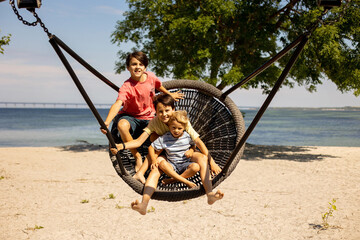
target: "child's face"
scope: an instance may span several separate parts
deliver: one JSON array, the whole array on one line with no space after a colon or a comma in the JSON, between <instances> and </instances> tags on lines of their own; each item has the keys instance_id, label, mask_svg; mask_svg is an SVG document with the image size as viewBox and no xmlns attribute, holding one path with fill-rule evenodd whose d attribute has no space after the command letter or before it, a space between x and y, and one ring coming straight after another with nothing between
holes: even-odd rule
<instances>
[{"instance_id":1,"label":"child's face","mask_svg":"<svg viewBox=\"0 0 360 240\"><path fill-rule=\"evenodd\" d=\"M146 68L140 61L135 58L131 58L129 65L127 68L127 69L130 73L131 74L131 78L136 81L140 81L141 77L144 73L146 69Z\"/></svg>"},{"instance_id":2,"label":"child's face","mask_svg":"<svg viewBox=\"0 0 360 240\"><path fill-rule=\"evenodd\" d=\"M178 138L182 136L185 129L183 125L183 124L180 123L175 120L173 121L169 124L169 128L171 133L174 138Z\"/></svg>"},{"instance_id":3,"label":"child's face","mask_svg":"<svg viewBox=\"0 0 360 240\"><path fill-rule=\"evenodd\" d=\"M170 118L170 117L174 111L174 109L170 106L166 106L161 103L158 103L156 107L156 114L159 119L164 123L167 124Z\"/></svg>"}]
</instances>

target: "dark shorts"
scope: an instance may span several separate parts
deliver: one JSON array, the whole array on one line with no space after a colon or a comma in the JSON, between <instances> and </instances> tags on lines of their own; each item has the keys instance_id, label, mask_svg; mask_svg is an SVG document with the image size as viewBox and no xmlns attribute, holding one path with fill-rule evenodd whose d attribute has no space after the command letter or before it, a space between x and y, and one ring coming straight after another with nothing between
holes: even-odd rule
<instances>
[{"instance_id":1,"label":"dark shorts","mask_svg":"<svg viewBox=\"0 0 360 240\"><path fill-rule=\"evenodd\" d=\"M114 118L111 130L111 133L117 143L122 142L120 135L117 128L118 122L122 119L124 119L128 121L130 125L130 133L134 139L138 138L143 132L143 129L148 126L149 120L146 120L138 119L130 115L124 114L119 114Z\"/></svg>"},{"instance_id":2,"label":"dark shorts","mask_svg":"<svg viewBox=\"0 0 360 240\"><path fill-rule=\"evenodd\" d=\"M190 162L178 163L174 163L169 161L169 162L177 173L180 174L184 172L188 167L189 165L193 163L193 162L188 161Z\"/></svg>"}]
</instances>

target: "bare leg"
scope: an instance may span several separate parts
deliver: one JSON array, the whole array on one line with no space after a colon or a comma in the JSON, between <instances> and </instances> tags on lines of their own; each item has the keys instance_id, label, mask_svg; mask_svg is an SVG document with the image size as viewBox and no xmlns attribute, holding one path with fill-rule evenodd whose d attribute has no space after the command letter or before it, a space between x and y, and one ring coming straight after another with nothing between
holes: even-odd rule
<instances>
[{"instance_id":1,"label":"bare leg","mask_svg":"<svg viewBox=\"0 0 360 240\"><path fill-rule=\"evenodd\" d=\"M209 152L208 157L208 158L210 166L210 170L211 174L213 177L217 175L221 172L221 169L214 160L210 154Z\"/></svg>"},{"instance_id":2,"label":"bare leg","mask_svg":"<svg viewBox=\"0 0 360 240\"><path fill-rule=\"evenodd\" d=\"M187 179L193 176L200 170L200 166L196 163L193 163L188 166L188 167L180 176ZM173 178L169 178L167 179L163 179L162 182L164 185L172 183L177 181Z\"/></svg>"},{"instance_id":3,"label":"bare leg","mask_svg":"<svg viewBox=\"0 0 360 240\"><path fill-rule=\"evenodd\" d=\"M193 161L199 164L200 168L200 177L202 181L208 200L208 204L213 204L214 202L223 198L224 195L219 189L215 194L212 190L212 184L210 178L210 174L207 156L206 156L201 153L195 152L197 153L194 153L192 158L191 161Z\"/></svg>"},{"instance_id":4,"label":"bare leg","mask_svg":"<svg viewBox=\"0 0 360 240\"><path fill-rule=\"evenodd\" d=\"M150 166L151 164L150 160L150 156L148 155L147 155L144 160L144 161L139 169L133 177L135 179L145 184L145 178L144 176L147 170ZM156 133L152 133L150 136L150 140L151 142L155 141L158 137L158 136Z\"/></svg>"},{"instance_id":5,"label":"bare leg","mask_svg":"<svg viewBox=\"0 0 360 240\"><path fill-rule=\"evenodd\" d=\"M139 212L140 214L145 215L147 212L147 207L152 195L154 192L157 186L158 180L161 174L158 168L153 168L155 169L152 169L147 180L146 181L142 199L141 203L137 200L131 203L131 208L134 210Z\"/></svg>"},{"instance_id":6,"label":"bare leg","mask_svg":"<svg viewBox=\"0 0 360 240\"><path fill-rule=\"evenodd\" d=\"M130 133L130 124L127 120L123 119L122 119L118 122L118 126L117 127L123 142L127 142L133 140L133 138ZM133 155L135 159L135 169L136 173L140 168L142 163L142 158L140 153L135 149L130 149L130 150Z\"/></svg>"},{"instance_id":7,"label":"bare leg","mask_svg":"<svg viewBox=\"0 0 360 240\"><path fill-rule=\"evenodd\" d=\"M150 165L149 160L149 156L146 156L143 163L140 168L133 177L135 179L143 183L144 184L145 184L145 180L146 181L144 176L146 172Z\"/></svg>"},{"instance_id":8,"label":"bare leg","mask_svg":"<svg viewBox=\"0 0 360 240\"><path fill-rule=\"evenodd\" d=\"M174 180L179 181L184 183L190 188L192 188L196 186L196 184L179 175L179 174L175 172L171 164L166 161L161 161L159 165L160 169L166 174L174 179Z\"/></svg>"}]
</instances>

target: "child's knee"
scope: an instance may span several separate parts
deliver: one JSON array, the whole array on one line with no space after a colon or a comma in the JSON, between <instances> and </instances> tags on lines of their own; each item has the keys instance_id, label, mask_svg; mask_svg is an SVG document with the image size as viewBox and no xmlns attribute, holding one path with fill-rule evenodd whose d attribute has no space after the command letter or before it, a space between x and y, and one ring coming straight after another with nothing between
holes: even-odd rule
<instances>
[{"instance_id":1,"label":"child's knee","mask_svg":"<svg viewBox=\"0 0 360 240\"><path fill-rule=\"evenodd\" d=\"M131 127L129 122L125 119L121 119L118 123L118 125L117 126L119 131L129 131L130 127Z\"/></svg>"},{"instance_id":2,"label":"child's knee","mask_svg":"<svg viewBox=\"0 0 360 240\"><path fill-rule=\"evenodd\" d=\"M208 160L208 157L201 153L199 153L198 157L198 161L199 165L207 164Z\"/></svg>"},{"instance_id":3,"label":"child's knee","mask_svg":"<svg viewBox=\"0 0 360 240\"><path fill-rule=\"evenodd\" d=\"M162 169L166 168L168 163L166 162L168 161L162 160L159 162L159 167Z\"/></svg>"},{"instance_id":4,"label":"child's knee","mask_svg":"<svg viewBox=\"0 0 360 240\"><path fill-rule=\"evenodd\" d=\"M195 172L196 172L200 171L200 167L199 164L195 163L191 163L193 164L190 164L188 168Z\"/></svg>"}]
</instances>

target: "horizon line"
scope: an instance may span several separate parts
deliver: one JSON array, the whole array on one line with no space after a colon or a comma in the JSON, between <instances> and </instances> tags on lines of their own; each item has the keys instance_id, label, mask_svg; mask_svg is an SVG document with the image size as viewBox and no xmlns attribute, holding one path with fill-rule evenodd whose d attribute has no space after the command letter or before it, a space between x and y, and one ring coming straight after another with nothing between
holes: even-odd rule
<instances>
[{"instance_id":1,"label":"horizon line","mask_svg":"<svg viewBox=\"0 0 360 240\"><path fill-rule=\"evenodd\" d=\"M21 107L30 108L61 108L61 106L65 108L88 108L88 105L85 103L70 103L50 102L0 102L0 108L23 108ZM351 108L360 109L360 106L352 106L332 107L315 107L293 106L283 106L281 107L277 106L272 106L274 107L269 106L269 108L301 108L322 109L338 109ZM240 109L246 110L257 109L258 109L262 106L236 106ZM99 108L109 107L113 104L111 103L92 103ZM69 107L72 106L74 107Z\"/></svg>"}]
</instances>

